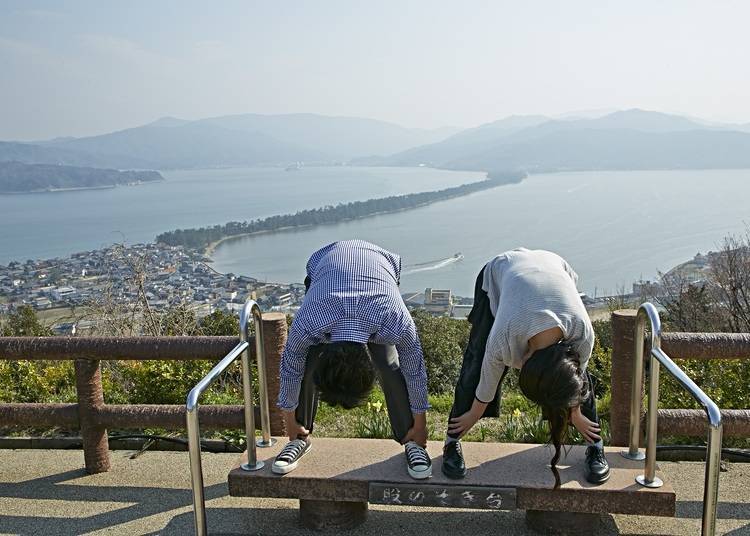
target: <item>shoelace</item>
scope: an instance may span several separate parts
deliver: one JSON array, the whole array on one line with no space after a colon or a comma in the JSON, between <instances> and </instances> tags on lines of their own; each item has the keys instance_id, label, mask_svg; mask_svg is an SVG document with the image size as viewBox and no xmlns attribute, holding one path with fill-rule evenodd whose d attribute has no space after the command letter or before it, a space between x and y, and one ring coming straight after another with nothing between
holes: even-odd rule
<instances>
[{"instance_id":1,"label":"shoelace","mask_svg":"<svg viewBox=\"0 0 750 536\"><path fill-rule=\"evenodd\" d=\"M430 460L425 449L418 445L411 443L406 445L406 453L408 462L410 466L421 465L430 465Z\"/></svg>"},{"instance_id":2,"label":"shoelace","mask_svg":"<svg viewBox=\"0 0 750 536\"><path fill-rule=\"evenodd\" d=\"M604 454L602 450L597 448L590 448L588 455L589 460L594 461L601 463L604 463L605 459L604 458Z\"/></svg>"},{"instance_id":3,"label":"shoelace","mask_svg":"<svg viewBox=\"0 0 750 536\"><path fill-rule=\"evenodd\" d=\"M290 462L297 458L306 447L306 442L300 439L296 439L291 441L284 447L280 453L277 458L282 461Z\"/></svg>"},{"instance_id":4,"label":"shoelace","mask_svg":"<svg viewBox=\"0 0 750 536\"><path fill-rule=\"evenodd\" d=\"M462 449L461 442L457 441L453 442L451 442L455 445L455 449L458 455L461 456L462 456Z\"/></svg>"}]
</instances>

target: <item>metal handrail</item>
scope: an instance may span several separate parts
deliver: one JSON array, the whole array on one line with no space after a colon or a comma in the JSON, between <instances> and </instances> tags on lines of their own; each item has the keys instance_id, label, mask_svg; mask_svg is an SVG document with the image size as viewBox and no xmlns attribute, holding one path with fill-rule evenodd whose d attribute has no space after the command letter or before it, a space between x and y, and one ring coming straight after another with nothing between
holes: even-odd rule
<instances>
[{"instance_id":1,"label":"metal handrail","mask_svg":"<svg viewBox=\"0 0 750 536\"><path fill-rule=\"evenodd\" d=\"M703 505L702 528L702 536L714 536L715 532L723 425L719 408L685 373L661 348L661 324L658 312L653 304L646 302L639 307L636 319L633 376L631 402L629 450L621 453L624 457L637 460L645 459L645 473L636 477L636 482L642 486L654 488L663 486L663 481L655 476L656 460L657 422L660 364L704 407L708 422L708 435ZM648 318L650 324L649 377L647 427L647 442L645 455L639 451L641 398L643 367L645 323Z\"/></svg>"},{"instance_id":2,"label":"metal handrail","mask_svg":"<svg viewBox=\"0 0 750 536\"><path fill-rule=\"evenodd\" d=\"M263 333L262 314L257 302L247 299L240 314L240 342L196 384L187 396L186 407L186 419L196 535L205 536L207 532L204 487L201 459L200 435L198 415L198 401L201 394L241 355L246 442L249 462L241 465L242 469L248 471L260 470L265 463L257 460L256 445L262 447L271 446L275 441L270 436L270 422L265 369L265 351ZM255 326L256 357L258 365L259 387L262 439L255 442L255 424L253 404L253 392L250 373L249 352L249 319L252 315Z\"/></svg>"}]
</instances>

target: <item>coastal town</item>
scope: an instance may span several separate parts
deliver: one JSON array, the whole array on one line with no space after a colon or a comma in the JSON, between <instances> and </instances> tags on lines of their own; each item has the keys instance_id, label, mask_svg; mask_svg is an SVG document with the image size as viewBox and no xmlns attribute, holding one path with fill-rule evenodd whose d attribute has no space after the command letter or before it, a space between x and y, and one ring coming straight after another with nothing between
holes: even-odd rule
<instances>
[{"instance_id":1,"label":"coastal town","mask_svg":"<svg viewBox=\"0 0 750 536\"><path fill-rule=\"evenodd\" d=\"M39 312L46 312L54 330L60 334L95 327L96 319L93 315L71 313L89 310L105 296L116 303L125 304L144 298L152 310L162 312L178 306L188 306L199 319L219 310L235 314L248 298L255 299L263 310L293 314L300 306L306 289L301 282L285 284L263 281L250 276L216 272L210 265L211 260L201 252L180 246L171 246L159 243L128 245L116 244L103 249L74 253L68 257L39 260L14 261L0 267L0 315L8 314L23 305L29 305ZM435 315L465 318L471 309L473 298L457 296L449 289L427 288L419 292L404 292L403 297L409 309L423 309ZM606 307L609 298L581 296L591 313ZM641 295L645 287L652 293L658 290L653 282L638 282L633 284L632 295ZM702 260L698 257L691 262L695 264Z\"/></svg>"},{"instance_id":2,"label":"coastal town","mask_svg":"<svg viewBox=\"0 0 750 536\"><path fill-rule=\"evenodd\" d=\"M177 306L189 306L199 319L217 310L237 312L248 297L255 299L263 309L293 312L300 302L305 290L303 284L270 284L247 276L219 273L211 268L202 254L177 246L149 243L130 245L113 245L104 249L77 253L65 258L18 262L0 265L0 315L9 313L21 305L30 305L37 311L60 312L49 317L61 320L52 326L60 334L68 333L76 327L69 319L71 311L84 310L93 306L105 295L116 303L129 303L145 298L153 311L164 311ZM93 328L97 319L91 318L76 322L78 329Z\"/></svg>"}]
</instances>

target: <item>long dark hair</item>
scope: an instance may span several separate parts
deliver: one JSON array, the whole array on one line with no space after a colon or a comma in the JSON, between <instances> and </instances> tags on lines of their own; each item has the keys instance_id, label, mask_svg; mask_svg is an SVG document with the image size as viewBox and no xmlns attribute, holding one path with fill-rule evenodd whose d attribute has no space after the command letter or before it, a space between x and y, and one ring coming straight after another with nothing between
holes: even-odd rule
<instances>
[{"instance_id":1,"label":"long dark hair","mask_svg":"<svg viewBox=\"0 0 750 536\"><path fill-rule=\"evenodd\" d=\"M358 343L342 341L321 345L317 366L313 376L313 380L320 393L320 399L333 406L340 406L346 409L351 409L364 403L373 387L375 378L375 371L367 345Z\"/></svg>"},{"instance_id":2,"label":"long dark hair","mask_svg":"<svg viewBox=\"0 0 750 536\"><path fill-rule=\"evenodd\" d=\"M550 463L555 480L554 490L560 487L561 481L556 465L560 458L562 445L567 434L571 408L578 406L588 397L588 384L580 368L579 356L568 344L558 343L533 353L520 370L519 387L525 396L541 406L543 417L548 420L551 438L555 453Z\"/></svg>"}]
</instances>

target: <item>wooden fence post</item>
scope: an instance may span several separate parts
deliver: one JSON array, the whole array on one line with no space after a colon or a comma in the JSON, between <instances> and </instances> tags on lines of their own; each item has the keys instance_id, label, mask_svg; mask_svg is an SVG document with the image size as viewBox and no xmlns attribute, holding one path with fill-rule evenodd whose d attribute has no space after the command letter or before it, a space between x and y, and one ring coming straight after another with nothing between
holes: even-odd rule
<instances>
[{"instance_id":1,"label":"wooden fence post","mask_svg":"<svg viewBox=\"0 0 750 536\"><path fill-rule=\"evenodd\" d=\"M106 428L97 423L97 409L104 405L100 365L98 360L77 359L75 363L76 385L77 390L80 431L82 439L86 471L91 474L109 471L110 467L109 448Z\"/></svg>"},{"instance_id":2,"label":"wooden fence post","mask_svg":"<svg viewBox=\"0 0 750 536\"><path fill-rule=\"evenodd\" d=\"M629 446L629 428L633 373L634 353L634 334L636 315L636 310L627 309L614 311L611 316L612 328L611 398L610 422L611 442L612 446ZM641 406L641 417L644 410Z\"/></svg>"},{"instance_id":3,"label":"wooden fence post","mask_svg":"<svg viewBox=\"0 0 750 536\"><path fill-rule=\"evenodd\" d=\"M285 430L282 412L276 405L280 387L279 373L281 357L287 338L287 326L285 313L271 312L262 314L263 320L264 343L266 355L266 378L268 390L270 421L270 431L273 436L285 436Z\"/></svg>"}]
</instances>

